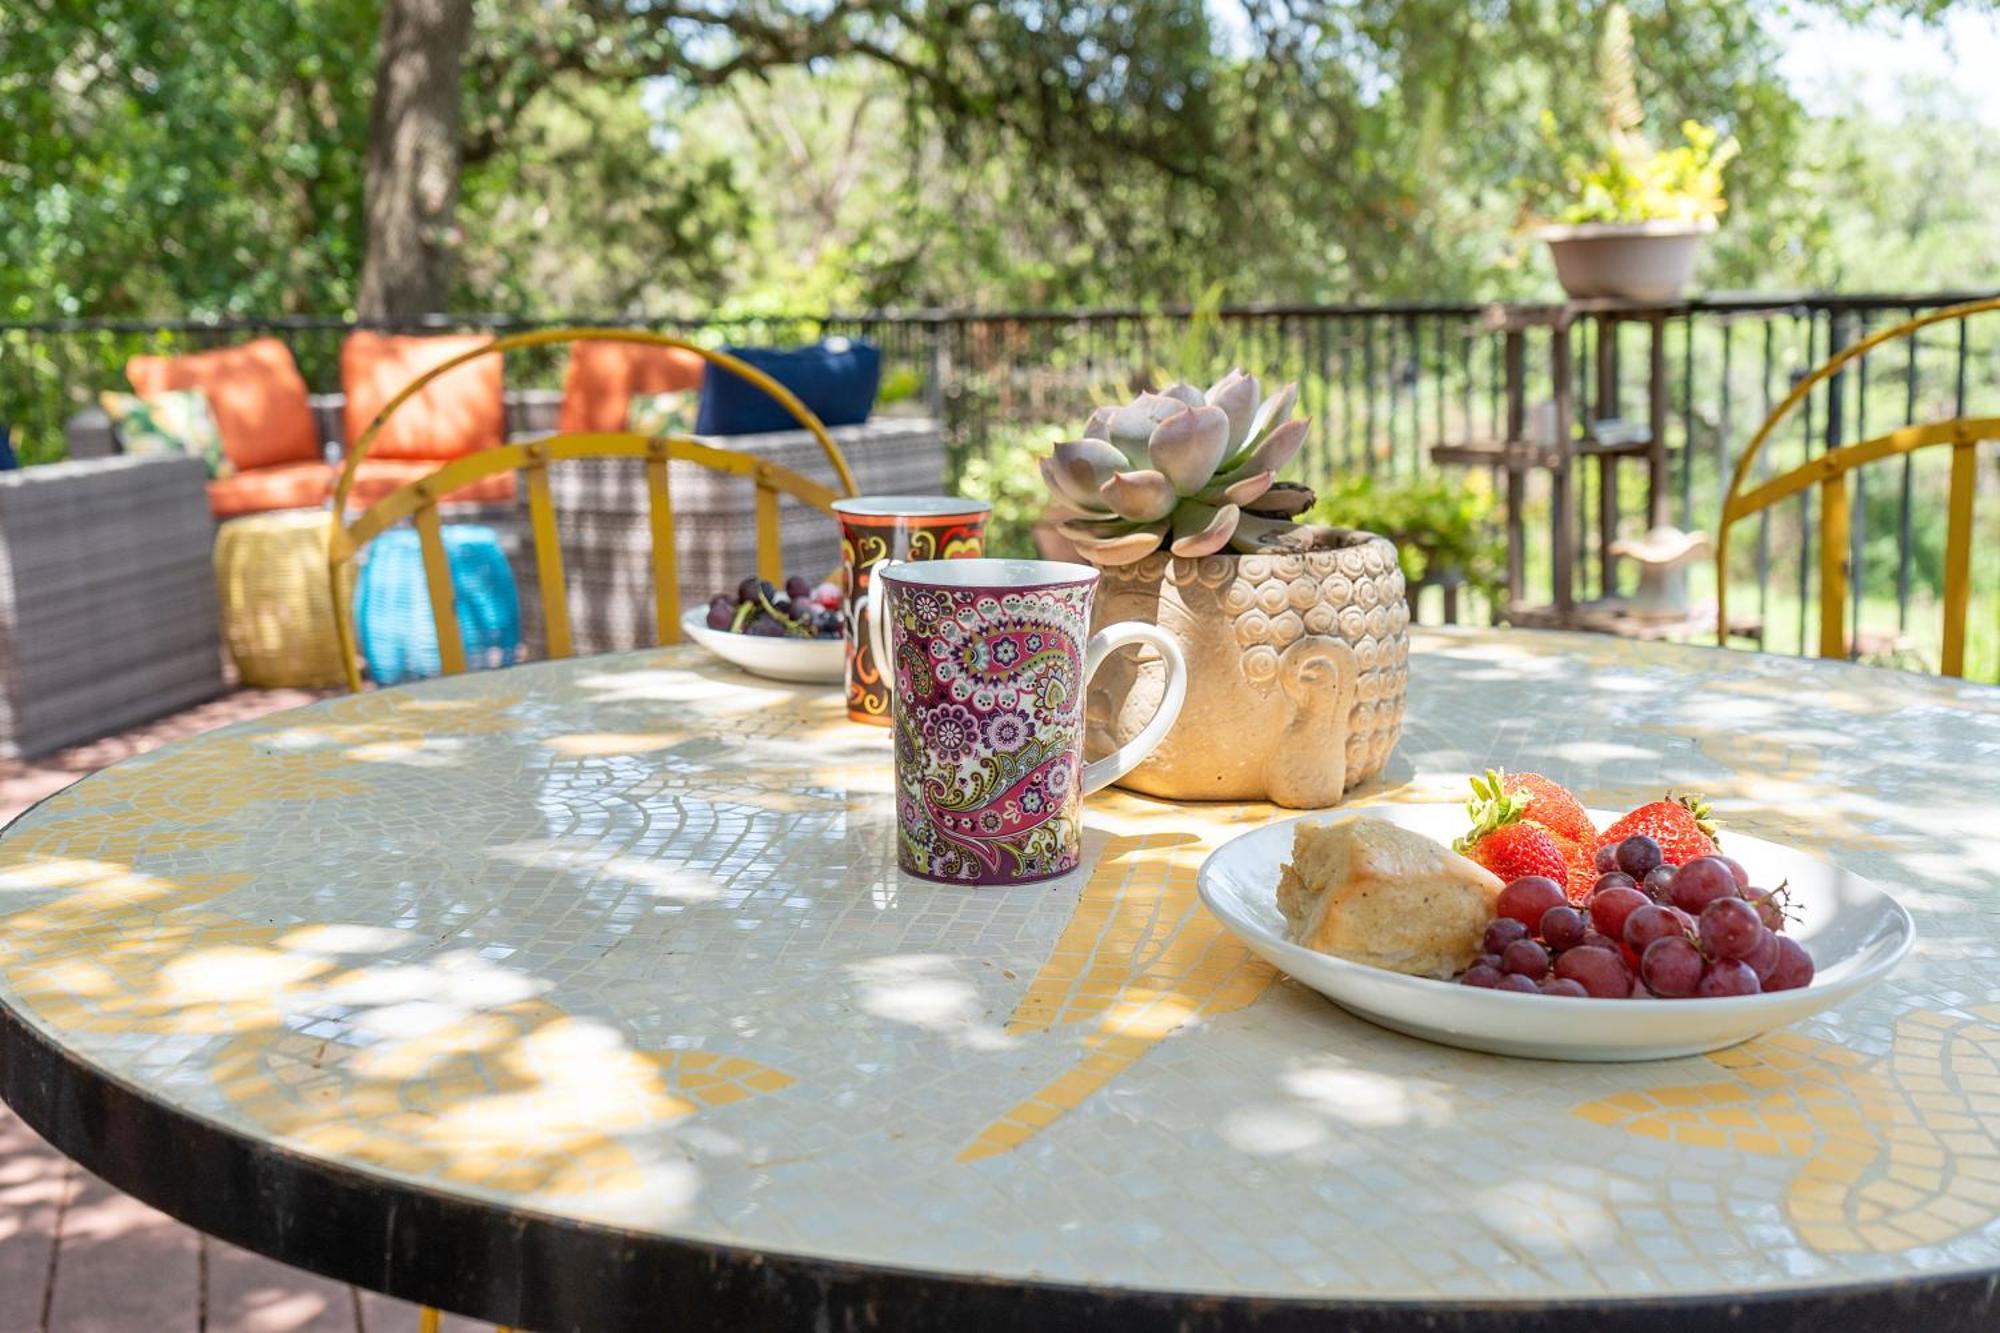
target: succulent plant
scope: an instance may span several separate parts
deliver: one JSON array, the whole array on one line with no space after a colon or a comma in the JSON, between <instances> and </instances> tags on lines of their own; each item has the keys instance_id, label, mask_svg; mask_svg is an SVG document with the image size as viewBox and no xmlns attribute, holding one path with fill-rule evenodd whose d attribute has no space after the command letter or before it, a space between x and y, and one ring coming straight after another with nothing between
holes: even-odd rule
<instances>
[{"instance_id":1,"label":"succulent plant","mask_svg":"<svg viewBox=\"0 0 2000 1333\"><path fill-rule=\"evenodd\" d=\"M1097 408L1078 440L1060 443L1041 465L1042 476L1059 503L1059 529L1089 560L1101 565L1128 565L1166 546L1175 556L1200 557L1228 548L1241 552L1314 549L1330 531L1292 522L1315 502L1308 487L1276 481L1276 474L1299 453L1311 421L1290 418L1299 394L1295 383L1263 398L1255 378L1235 369L1205 393L1184 383L1141 395L1126 406Z\"/></svg>"}]
</instances>

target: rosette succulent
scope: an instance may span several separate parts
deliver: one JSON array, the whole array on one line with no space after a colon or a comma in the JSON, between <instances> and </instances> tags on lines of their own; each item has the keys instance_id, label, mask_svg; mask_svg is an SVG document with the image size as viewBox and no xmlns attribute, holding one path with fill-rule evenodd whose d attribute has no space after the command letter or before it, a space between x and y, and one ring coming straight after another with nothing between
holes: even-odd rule
<instances>
[{"instance_id":1,"label":"rosette succulent","mask_svg":"<svg viewBox=\"0 0 2000 1333\"><path fill-rule=\"evenodd\" d=\"M1295 383L1263 398L1256 378L1235 369L1205 393L1184 383L1141 395L1127 406L1097 408L1078 440L1060 443L1039 466L1058 505L1059 530L1091 561L1106 566L1130 564L1165 547L1177 556L1198 557L1224 551L1310 550L1322 546L1332 531L1291 521L1315 503L1309 488L1275 479L1301 448L1311 421L1290 418L1299 394Z\"/></svg>"}]
</instances>

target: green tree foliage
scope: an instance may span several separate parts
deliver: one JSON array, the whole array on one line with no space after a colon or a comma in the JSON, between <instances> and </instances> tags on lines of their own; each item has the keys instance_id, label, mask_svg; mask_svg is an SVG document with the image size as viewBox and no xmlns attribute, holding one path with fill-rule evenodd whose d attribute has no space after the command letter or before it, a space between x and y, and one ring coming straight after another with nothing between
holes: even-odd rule
<instances>
[{"instance_id":1,"label":"green tree foliage","mask_svg":"<svg viewBox=\"0 0 2000 1333\"><path fill-rule=\"evenodd\" d=\"M340 310L349 302L362 244L360 175L367 123L367 55L376 28L372 9L343 0L289 0L283 4L241 4L204 0L11 0L0 8L0 317L47 317L95 314Z\"/></svg>"},{"instance_id":2,"label":"green tree foliage","mask_svg":"<svg viewBox=\"0 0 2000 1333\"><path fill-rule=\"evenodd\" d=\"M1602 0L1107 0L756 0L706 5L667 0L480 0L466 63L464 179L455 237L459 308L532 312L1180 302L1220 281L1231 301L1541 295L1549 270L1522 227L1561 206L1562 156L1536 128L1546 109L1562 146L1582 152L1604 129L1593 64L1608 9ZM351 308L363 245L360 184L379 9L355 0L11 0L0 16L0 315L333 312ZM1630 7L1636 95L1649 123L1714 122L1744 146L1729 176L1730 212L1705 274L1710 287L1866 281L1897 270L1922 283L1985 282L1989 247L1940 242L1977 186L1990 156L1939 107L1889 136L1865 122L1811 123L1776 73L1775 0L1635 0ZM1842 11L1934 14L1943 0L1839 1ZM1909 243L1885 264L1879 227ZM1963 181L1942 195L1909 182Z\"/></svg>"}]
</instances>

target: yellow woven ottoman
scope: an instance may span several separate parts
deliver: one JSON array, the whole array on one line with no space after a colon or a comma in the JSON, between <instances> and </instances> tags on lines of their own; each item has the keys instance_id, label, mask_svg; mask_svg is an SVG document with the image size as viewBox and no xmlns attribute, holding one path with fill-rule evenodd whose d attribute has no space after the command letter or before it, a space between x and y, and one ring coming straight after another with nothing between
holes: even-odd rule
<instances>
[{"instance_id":1,"label":"yellow woven ottoman","mask_svg":"<svg viewBox=\"0 0 2000 1333\"><path fill-rule=\"evenodd\" d=\"M218 528L214 557L224 641L245 685L261 688L332 688L344 684L328 583L327 541L332 518L328 511L315 509L279 511L227 520ZM352 565L344 573L351 593Z\"/></svg>"}]
</instances>

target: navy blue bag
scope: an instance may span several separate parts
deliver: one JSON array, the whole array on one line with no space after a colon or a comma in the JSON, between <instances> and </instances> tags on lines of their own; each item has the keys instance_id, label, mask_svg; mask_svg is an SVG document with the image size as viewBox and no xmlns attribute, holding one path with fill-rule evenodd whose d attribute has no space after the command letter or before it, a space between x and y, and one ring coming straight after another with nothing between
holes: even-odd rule
<instances>
[{"instance_id":1,"label":"navy blue bag","mask_svg":"<svg viewBox=\"0 0 2000 1333\"><path fill-rule=\"evenodd\" d=\"M836 338L808 347L793 349L727 347L723 350L768 374L791 391L827 426L858 424L869 418L880 383L881 350L869 342ZM705 372L695 434L724 436L800 429L795 417L761 389L711 362Z\"/></svg>"}]
</instances>

